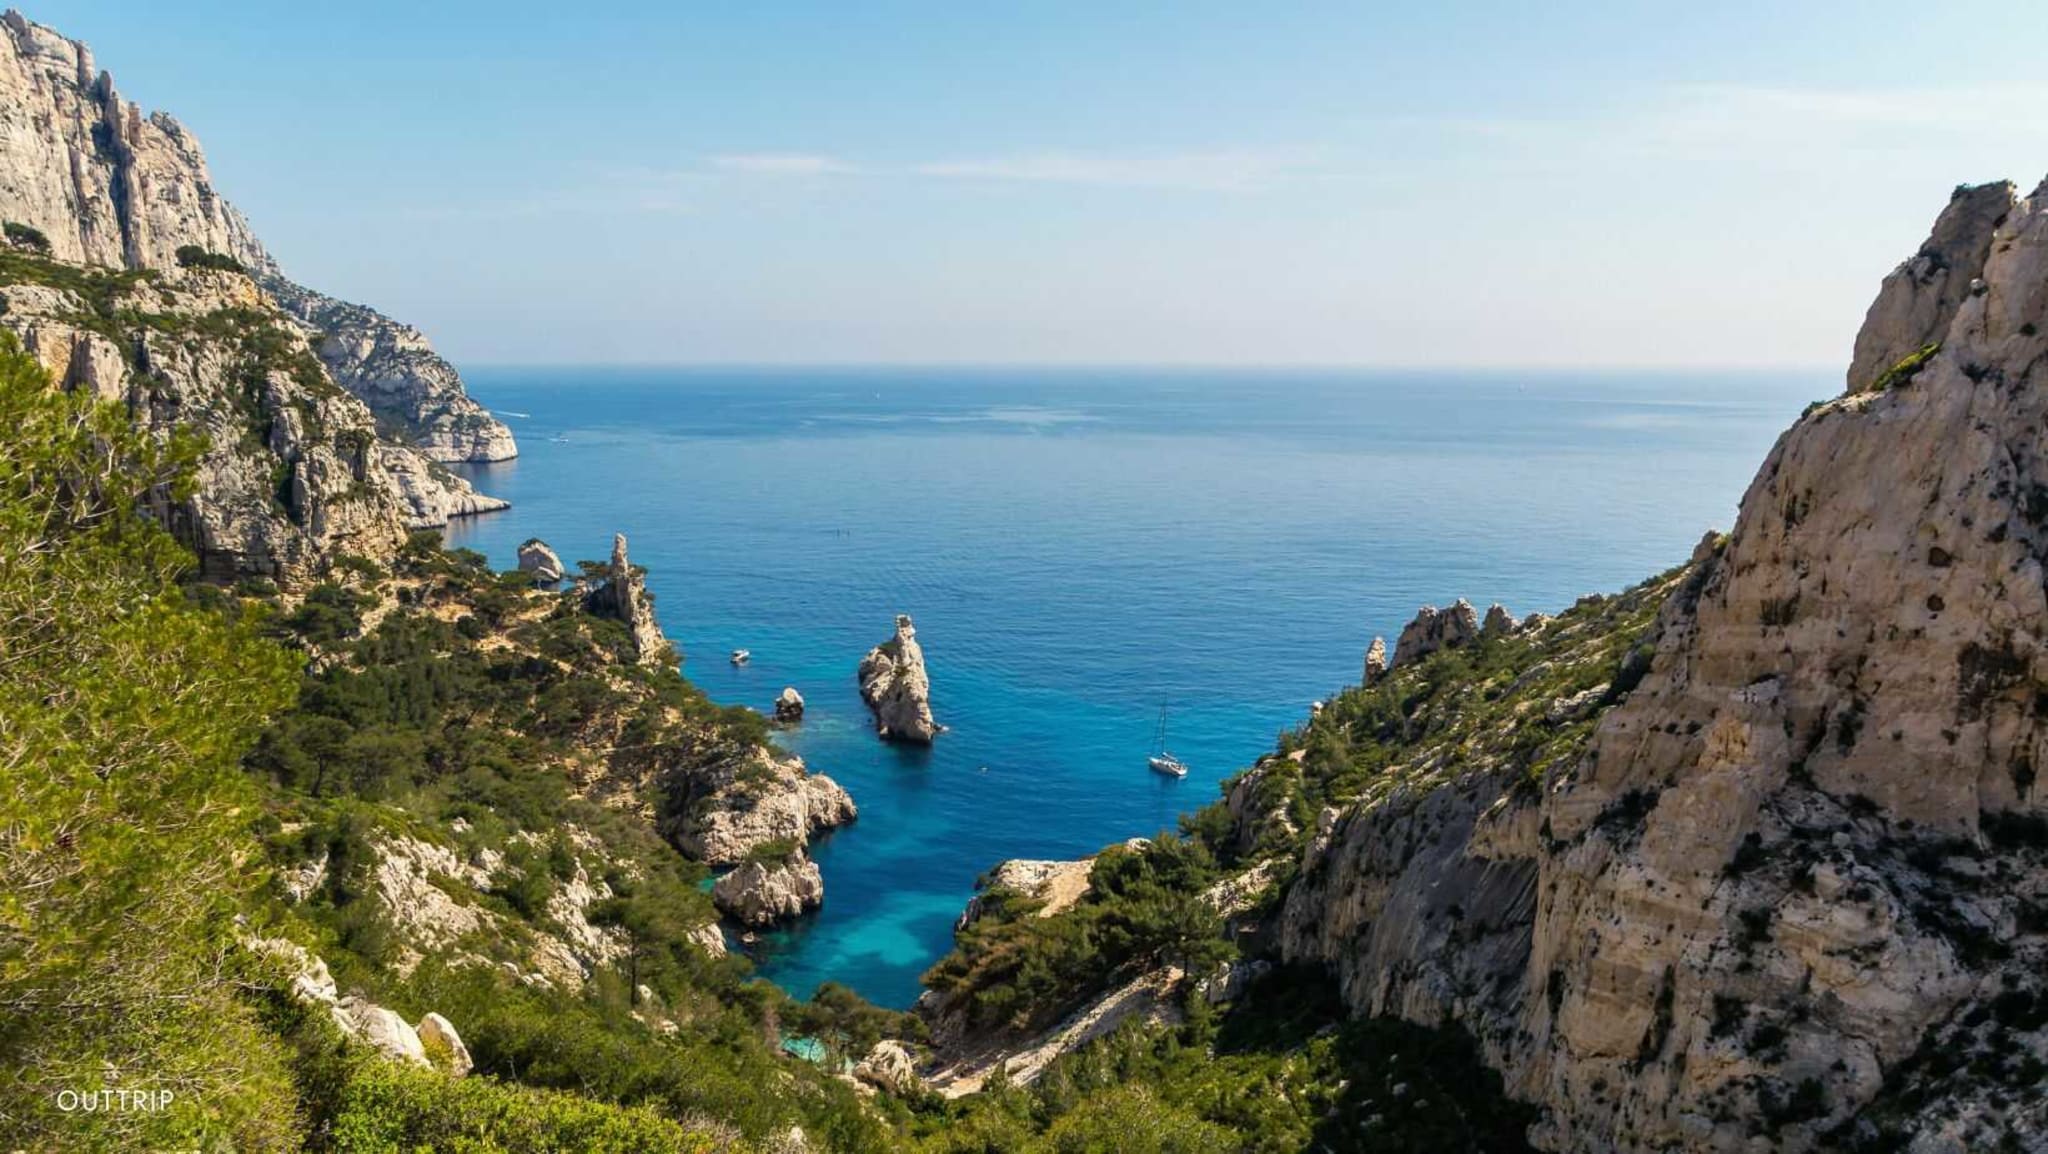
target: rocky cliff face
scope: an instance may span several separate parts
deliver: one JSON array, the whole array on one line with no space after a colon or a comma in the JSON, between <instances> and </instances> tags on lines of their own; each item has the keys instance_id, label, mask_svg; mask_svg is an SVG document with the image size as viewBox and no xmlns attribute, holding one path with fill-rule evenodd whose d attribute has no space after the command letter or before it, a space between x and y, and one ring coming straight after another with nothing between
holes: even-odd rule
<instances>
[{"instance_id":1,"label":"rocky cliff face","mask_svg":"<svg viewBox=\"0 0 2048 1154\"><path fill-rule=\"evenodd\" d=\"M162 519L199 554L203 574L218 581L257 576L296 586L317 578L337 556L389 558L411 529L442 525L452 515L503 506L405 448L378 440L370 413L323 372L292 323L242 274L201 270L125 273L85 268L11 250L0 253L0 326L16 334L63 387L84 389L126 406L140 426L168 435L176 428L197 432L207 439L190 496L164 506Z\"/></svg>"},{"instance_id":2,"label":"rocky cliff face","mask_svg":"<svg viewBox=\"0 0 2048 1154\"><path fill-rule=\"evenodd\" d=\"M282 306L312 329L311 344L336 381L367 404L383 426L434 462L491 462L514 458L518 452L511 430L468 396L454 367L439 355L419 329L396 321L368 307L340 301L272 275L262 282Z\"/></svg>"},{"instance_id":3,"label":"rocky cliff face","mask_svg":"<svg viewBox=\"0 0 2048 1154\"><path fill-rule=\"evenodd\" d=\"M1551 1149L1738 1151L1842 1146L1943 1151L2048 1143L2048 970L2048 805L2035 781L2048 748L2048 376L2048 200L1998 185L1959 191L1924 248L1888 278L1857 342L1848 395L1812 409L1782 437L1745 496L1732 534L1704 545L1658 615L1654 657L1631 688L1602 685L1591 742L1530 788L1515 776L1481 770L1374 794L1330 817L1311 845L1284 916L1285 952L1334 966L1357 1010L1469 1025L1516 1092L1547 1110L1536 1136Z\"/></svg>"},{"instance_id":4,"label":"rocky cliff face","mask_svg":"<svg viewBox=\"0 0 2048 1154\"><path fill-rule=\"evenodd\" d=\"M364 307L329 298L285 279L241 214L216 191L197 140L169 114L144 112L120 96L109 73L98 70L89 47L9 11L0 25L0 219L38 231L57 261L115 269L176 269L178 248L189 245L238 260L307 331L334 381L367 403L388 432L435 462L502 460L517 453L510 431L467 396L454 369L434 352L420 332Z\"/></svg>"},{"instance_id":5,"label":"rocky cliff face","mask_svg":"<svg viewBox=\"0 0 2048 1154\"><path fill-rule=\"evenodd\" d=\"M929 701L930 686L924 659L910 616L897 615L894 637L869 651L857 668L861 695L874 715L877 734L887 740L929 744L941 729L934 720Z\"/></svg>"},{"instance_id":6,"label":"rocky cliff face","mask_svg":"<svg viewBox=\"0 0 2048 1154\"><path fill-rule=\"evenodd\" d=\"M146 114L118 94L110 74L97 70L89 48L10 11L0 21L7 33L0 37L0 211L10 220L41 230L58 260L116 268L172 268L178 246L190 244L232 257L253 268L267 267L268 259L246 222L212 187L198 143L177 121L162 112Z\"/></svg>"}]
</instances>

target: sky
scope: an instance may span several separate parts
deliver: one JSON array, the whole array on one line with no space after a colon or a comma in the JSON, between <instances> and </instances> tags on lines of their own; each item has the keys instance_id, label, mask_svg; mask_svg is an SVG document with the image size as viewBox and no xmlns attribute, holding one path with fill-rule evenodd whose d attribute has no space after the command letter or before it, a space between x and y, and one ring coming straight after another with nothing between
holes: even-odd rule
<instances>
[{"instance_id":1,"label":"sky","mask_svg":"<svg viewBox=\"0 0 2048 1154\"><path fill-rule=\"evenodd\" d=\"M56 0L25 13L91 45L126 97L178 116L204 143L214 176L294 279L416 323L460 363L1089 363L1432 366L1841 366L1880 277L1916 247L1956 183L2011 178L2028 191L2048 170L2048 83L2039 67L2048 7L2006 3L1206 3L494 3Z\"/></svg>"}]
</instances>

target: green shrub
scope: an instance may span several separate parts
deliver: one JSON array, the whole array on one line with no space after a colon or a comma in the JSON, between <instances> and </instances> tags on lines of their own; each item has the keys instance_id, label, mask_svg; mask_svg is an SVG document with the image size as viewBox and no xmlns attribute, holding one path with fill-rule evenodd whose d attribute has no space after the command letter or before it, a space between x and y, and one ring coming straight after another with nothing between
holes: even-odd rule
<instances>
[{"instance_id":1,"label":"green shrub","mask_svg":"<svg viewBox=\"0 0 2048 1154\"><path fill-rule=\"evenodd\" d=\"M0 228L4 228L5 239L12 245L46 255L51 252L51 245L46 234L34 227L20 222L6 221Z\"/></svg>"},{"instance_id":2,"label":"green shrub","mask_svg":"<svg viewBox=\"0 0 2048 1154\"><path fill-rule=\"evenodd\" d=\"M240 273L245 273L246 269L239 261L227 255L207 250L196 244L185 244L176 249L175 257L181 267Z\"/></svg>"}]
</instances>

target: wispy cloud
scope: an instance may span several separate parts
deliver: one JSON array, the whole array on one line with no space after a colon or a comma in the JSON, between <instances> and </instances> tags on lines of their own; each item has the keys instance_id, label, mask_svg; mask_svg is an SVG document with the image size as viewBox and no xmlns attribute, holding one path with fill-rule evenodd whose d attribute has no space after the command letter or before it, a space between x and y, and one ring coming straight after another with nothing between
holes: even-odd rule
<instances>
[{"instance_id":1,"label":"wispy cloud","mask_svg":"<svg viewBox=\"0 0 2048 1154\"><path fill-rule=\"evenodd\" d=\"M709 171L776 177L812 177L835 174L936 180L1031 183L1230 192L1254 190L1272 186L1308 165L1307 154L1271 151L1223 150L1202 152L1113 154L1054 151L937 159L894 164L864 163L818 153L759 152L711 155L703 163Z\"/></svg>"},{"instance_id":2,"label":"wispy cloud","mask_svg":"<svg viewBox=\"0 0 2048 1154\"><path fill-rule=\"evenodd\" d=\"M709 158L709 166L717 171L786 176L814 176L855 171L855 166L828 155L804 153L763 152L719 155Z\"/></svg>"},{"instance_id":3,"label":"wispy cloud","mask_svg":"<svg viewBox=\"0 0 2048 1154\"><path fill-rule=\"evenodd\" d=\"M928 162L913 166L913 174L930 178L1235 192L1271 187L1304 165L1304 158L1291 154L1251 151L1219 151L1194 153L1121 155L1054 152Z\"/></svg>"}]
</instances>

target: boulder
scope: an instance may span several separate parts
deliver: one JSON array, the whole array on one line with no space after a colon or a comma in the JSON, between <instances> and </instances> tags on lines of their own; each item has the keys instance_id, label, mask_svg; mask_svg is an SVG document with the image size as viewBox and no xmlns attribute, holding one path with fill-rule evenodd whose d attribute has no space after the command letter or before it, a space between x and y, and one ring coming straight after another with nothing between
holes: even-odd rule
<instances>
[{"instance_id":1,"label":"boulder","mask_svg":"<svg viewBox=\"0 0 2048 1154\"><path fill-rule=\"evenodd\" d=\"M883 1039L877 1043L853 1069L853 1076L860 1081L879 1089L894 1093L900 1093L922 1086L916 1072L916 1060L902 1043L894 1039Z\"/></svg>"},{"instance_id":2,"label":"boulder","mask_svg":"<svg viewBox=\"0 0 2048 1154\"><path fill-rule=\"evenodd\" d=\"M924 658L910 615L897 615L894 637L870 650L859 665L858 674L861 695L874 715L877 735L887 740L928 745L941 729L934 720L929 699L930 686Z\"/></svg>"},{"instance_id":3,"label":"boulder","mask_svg":"<svg viewBox=\"0 0 2048 1154\"><path fill-rule=\"evenodd\" d=\"M431 1066L419 1034L396 1012L352 995L343 998L333 1008L335 1019L344 1031L390 1057L425 1067Z\"/></svg>"},{"instance_id":4,"label":"boulder","mask_svg":"<svg viewBox=\"0 0 2048 1154\"><path fill-rule=\"evenodd\" d=\"M517 555L519 571L530 573L536 584L551 585L561 582L568 574L558 554L545 542L538 538L530 538L519 546Z\"/></svg>"},{"instance_id":5,"label":"boulder","mask_svg":"<svg viewBox=\"0 0 2048 1154\"><path fill-rule=\"evenodd\" d=\"M437 1067L455 1076L464 1076L472 1070L474 1065L470 1054L453 1024L445 1017L437 1012L429 1012L421 1019L416 1032L425 1052Z\"/></svg>"}]
</instances>

